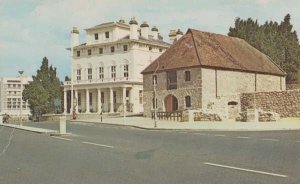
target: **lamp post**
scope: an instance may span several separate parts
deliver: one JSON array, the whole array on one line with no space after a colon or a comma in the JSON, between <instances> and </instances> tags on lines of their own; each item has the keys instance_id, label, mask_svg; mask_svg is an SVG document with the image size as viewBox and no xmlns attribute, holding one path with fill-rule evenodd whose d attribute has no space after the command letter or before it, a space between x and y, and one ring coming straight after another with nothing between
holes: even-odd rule
<instances>
[{"instance_id":1,"label":"lamp post","mask_svg":"<svg viewBox=\"0 0 300 184\"><path fill-rule=\"evenodd\" d=\"M159 67L159 61L158 64L153 76L156 76L154 77L153 78L154 95L154 128L158 127L157 126L157 102L156 97L157 93L156 95L157 91L157 78L156 73Z\"/></svg>"},{"instance_id":2,"label":"lamp post","mask_svg":"<svg viewBox=\"0 0 300 184\"><path fill-rule=\"evenodd\" d=\"M22 96L23 90L23 84L22 79L24 71L19 71L21 84L21 90L20 88L21 92L20 107L20 115L19 113L20 121L20 125L22 126L23 125L22 118L22 114L23 100L23 94Z\"/></svg>"}]
</instances>

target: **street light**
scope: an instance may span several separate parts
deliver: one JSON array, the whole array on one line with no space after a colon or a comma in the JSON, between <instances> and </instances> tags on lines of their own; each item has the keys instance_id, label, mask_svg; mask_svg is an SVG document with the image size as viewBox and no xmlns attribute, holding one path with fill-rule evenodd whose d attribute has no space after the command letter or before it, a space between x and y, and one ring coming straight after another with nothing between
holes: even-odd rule
<instances>
[{"instance_id":1,"label":"street light","mask_svg":"<svg viewBox=\"0 0 300 184\"><path fill-rule=\"evenodd\" d=\"M156 129L157 125L157 102L156 97L157 93L156 95L157 91L156 93L157 87L156 89L157 85L157 78L156 74L157 71L159 67L159 62L158 60L158 64L153 76L156 76L156 77L153 77L153 81L154 93L154 126Z\"/></svg>"},{"instance_id":2,"label":"street light","mask_svg":"<svg viewBox=\"0 0 300 184\"><path fill-rule=\"evenodd\" d=\"M23 101L22 97L23 99L22 95L23 91L23 87L22 78L24 71L18 71L20 75L21 87L21 92L20 107L20 115L19 113L20 119L20 125L22 126L23 125L22 118L22 111Z\"/></svg>"}]
</instances>

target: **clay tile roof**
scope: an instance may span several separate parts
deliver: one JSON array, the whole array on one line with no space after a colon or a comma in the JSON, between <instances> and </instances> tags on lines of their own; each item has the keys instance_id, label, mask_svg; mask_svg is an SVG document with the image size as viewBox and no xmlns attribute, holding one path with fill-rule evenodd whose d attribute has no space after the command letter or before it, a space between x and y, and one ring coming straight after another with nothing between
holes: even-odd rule
<instances>
[{"instance_id":1,"label":"clay tile roof","mask_svg":"<svg viewBox=\"0 0 300 184\"><path fill-rule=\"evenodd\" d=\"M198 67L215 68L227 70L233 70L279 75L284 77L285 72L278 67L270 58L250 45L245 41L241 39L217 34L198 31L199 30L189 29L185 35L180 40L175 43L164 53L159 57L145 69L144 69L141 74L152 73L157 69L158 72L168 70L181 68Z\"/></svg>"}]
</instances>

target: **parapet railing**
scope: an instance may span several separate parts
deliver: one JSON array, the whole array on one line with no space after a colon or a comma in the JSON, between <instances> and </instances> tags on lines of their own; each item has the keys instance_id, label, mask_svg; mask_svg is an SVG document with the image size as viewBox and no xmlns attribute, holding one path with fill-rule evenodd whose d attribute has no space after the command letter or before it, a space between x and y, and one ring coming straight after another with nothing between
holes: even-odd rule
<instances>
[{"instance_id":1,"label":"parapet railing","mask_svg":"<svg viewBox=\"0 0 300 184\"><path fill-rule=\"evenodd\" d=\"M172 112L157 112L157 116L158 120L170 120L179 121L183 121L183 111L176 111ZM152 119L154 119L155 115L154 111L153 113L152 111Z\"/></svg>"}]
</instances>

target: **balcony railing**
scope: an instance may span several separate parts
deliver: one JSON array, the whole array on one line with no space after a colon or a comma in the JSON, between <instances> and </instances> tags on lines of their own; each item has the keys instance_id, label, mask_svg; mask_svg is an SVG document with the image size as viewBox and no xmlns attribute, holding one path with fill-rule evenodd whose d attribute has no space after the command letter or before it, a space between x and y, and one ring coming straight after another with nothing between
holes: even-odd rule
<instances>
[{"instance_id":1,"label":"balcony railing","mask_svg":"<svg viewBox=\"0 0 300 184\"><path fill-rule=\"evenodd\" d=\"M124 77L120 78L109 78L99 79L83 80L74 80L73 83L74 85L79 84L91 84L96 83L94 84L103 83L116 82L120 82L131 81L132 79ZM71 81L64 81L64 85L71 85Z\"/></svg>"}]
</instances>

